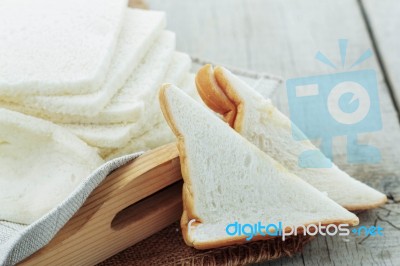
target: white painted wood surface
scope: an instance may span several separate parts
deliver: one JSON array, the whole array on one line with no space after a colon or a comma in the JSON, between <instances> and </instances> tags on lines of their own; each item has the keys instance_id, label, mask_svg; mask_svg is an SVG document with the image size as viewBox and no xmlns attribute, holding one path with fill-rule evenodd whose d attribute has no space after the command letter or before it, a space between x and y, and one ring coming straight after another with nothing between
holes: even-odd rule
<instances>
[{"instance_id":1,"label":"white painted wood surface","mask_svg":"<svg viewBox=\"0 0 400 266\"><path fill-rule=\"evenodd\" d=\"M394 93L398 106L400 106L400 1L390 0L361 0L364 7L370 27L381 56L382 63L387 74L390 85Z\"/></svg>"},{"instance_id":2,"label":"white painted wood surface","mask_svg":"<svg viewBox=\"0 0 400 266\"><path fill-rule=\"evenodd\" d=\"M178 49L194 56L230 66L278 75L285 79L318 74L325 74L335 72L314 59L316 52L320 51L327 55L334 63L340 64L339 48L336 40L344 38L349 39L348 62L353 62L366 50L373 47L359 4L356 0L328 0L324 1L312 0L299 1L291 0L201 0L147 0L149 8L167 11L168 28L176 32ZM383 161L378 165L347 165L344 147L346 139L340 138L335 141L335 162L352 175L386 193L392 199L385 207L360 214L361 225L371 225L378 224L384 228L385 237L365 238L351 236L346 239L339 237L319 237L305 248L304 252L292 258L283 258L270 264L277 265L400 265L400 147L400 131L398 118L376 57L372 57L355 69L375 68L379 82L379 93L383 123L383 130L377 133L363 134L362 141L376 146L381 150ZM287 101L284 87L282 87L274 99L279 108L287 113Z\"/></svg>"}]
</instances>

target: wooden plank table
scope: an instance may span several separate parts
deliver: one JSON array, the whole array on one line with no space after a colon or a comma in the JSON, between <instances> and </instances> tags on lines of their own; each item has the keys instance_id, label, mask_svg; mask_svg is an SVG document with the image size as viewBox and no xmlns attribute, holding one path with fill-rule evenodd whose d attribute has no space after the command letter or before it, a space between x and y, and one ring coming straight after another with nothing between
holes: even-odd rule
<instances>
[{"instance_id":1,"label":"wooden plank table","mask_svg":"<svg viewBox=\"0 0 400 266\"><path fill-rule=\"evenodd\" d=\"M400 105L400 36L400 1L384 0L362 0L362 6L365 11L368 25L377 47L378 48L383 69L386 75L387 81L393 92L393 95L396 100L398 109Z\"/></svg>"},{"instance_id":2,"label":"wooden plank table","mask_svg":"<svg viewBox=\"0 0 400 266\"><path fill-rule=\"evenodd\" d=\"M399 31L400 19L396 12L400 11L400 4L391 10L393 1L386 0L378 5L379 0L365 0L361 2L354 0L329 0L325 1L311 0L302 1L258 0L200 0L147 0L150 9L167 10L168 28L177 33L177 49L193 56L240 68L280 75L283 79L336 72L314 59L316 52L321 51L331 59L334 64L340 65L340 57L337 39L348 39L347 63L353 62L365 51L371 48L375 55L353 69L375 69L379 83L379 92L383 129L374 133L362 134L360 141L377 146L382 153L382 162L377 165L351 165L346 162L345 138L340 137L334 140L335 162L350 174L387 194L390 200L383 208L360 213L360 225L379 225L384 228L384 237L319 237L305 248L303 252L291 258L283 258L263 265L400 265L400 147L400 130L398 116L392 95L396 95L400 101L400 81L398 76L400 48L396 45L399 37L394 34ZM283 86L273 98L278 107L288 114L287 99ZM395 93L391 93L388 87L387 79ZM369 30L371 24L375 34L371 35ZM380 61L384 62L386 73L382 69ZM377 46L375 41L374 36L378 37ZM387 23L391 24L389 28L385 27ZM371 15L372 25L368 20ZM377 56L383 55L383 59Z\"/></svg>"}]
</instances>

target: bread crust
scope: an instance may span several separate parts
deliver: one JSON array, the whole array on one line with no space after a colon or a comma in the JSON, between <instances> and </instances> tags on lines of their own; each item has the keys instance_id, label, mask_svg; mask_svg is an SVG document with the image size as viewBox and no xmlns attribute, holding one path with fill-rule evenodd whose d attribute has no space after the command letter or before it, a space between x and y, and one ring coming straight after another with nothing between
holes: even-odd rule
<instances>
[{"instance_id":1,"label":"bread crust","mask_svg":"<svg viewBox=\"0 0 400 266\"><path fill-rule=\"evenodd\" d=\"M197 243L193 241L193 247L197 249L202 250L222 247L225 246L240 245L256 241L264 240L270 240L275 239L282 236L271 236L267 235L267 236L256 235L250 240L246 240L247 236L236 236L234 237L228 236L222 239L218 239L214 241ZM306 227L309 225L313 224L317 225L321 223L321 226L325 226L333 224L337 225L342 224L349 224L349 226L354 226L358 225L358 221L353 220L339 221L341 222L327 220L322 222L312 222L304 225ZM301 230L297 230L297 235L302 235L304 230L300 229ZM291 235L290 237L296 237L298 236ZM289 232L286 229L285 232ZM312 232L316 232L313 229Z\"/></svg>"},{"instance_id":2,"label":"bread crust","mask_svg":"<svg viewBox=\"0 0 400 266\"><path fill-rule=\"evenodd\" d=\"M240 132L242 126L244 111L244 106L243 101L235 92L235 90L229 81L225 76L222 68L218 66L214 69L210 64L207 64L198 71L196 75L196 85L199 95L207 106L214 111L222 115L225 122L227 122L231 127Z\"/></svg>"},{"instance_id":3,"label":"bread crust","mask_svg":"<svg viewBox=\"0 0 400 266\"><path fill-rule=\"evenodd\" d=\"M342 205L344 208L350 211L362 211L376 208L381 206L387 203L388 199L387 200L386 194L381 200L372 204L367 204L361 205L353 204L355 205L348 204Z\"/></svg>"},{"instance_id":4,"label":"bread crust","mask_svg":"<svg viewBox=\"0 0 400 266\"><path fill-rule=\"evenodd\" d=\"M197 72L195 80L197 89L200 96L207 106L214 111L222 115L223 115L225 121L233 128L236 118L236 105L226 96L224 91L222 90L214 76L214 72L213 67L209 64L204 66Z\"/></svg>"},{"instance_id":5,"label":"bread crust","mask_svg":"<svg viewBox=\"0 0 400 266\"><path fill-rule=\"evenodd\" d=\"M238 132L241 132L242 130L243 125L245 108L244 101L236 92L235 88L234 87L229 80L225 75L222 67L218 66L217 66L214 71L214 76L219 86L224 93L227 98L236 106L236 116L233 124L233 128Z\"/></svg>"}]
</instances>

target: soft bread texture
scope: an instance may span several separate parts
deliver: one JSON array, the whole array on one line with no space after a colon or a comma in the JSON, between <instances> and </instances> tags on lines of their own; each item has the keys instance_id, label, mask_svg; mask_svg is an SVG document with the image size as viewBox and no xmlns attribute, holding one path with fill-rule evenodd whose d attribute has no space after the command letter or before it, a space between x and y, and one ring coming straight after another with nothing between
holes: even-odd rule
<instances>
[{"instance_id":1,"label":"soft bread texture","mask_svg":"<svg viewBox=\"0 0 400 266\"><path fill-rule=\"evenodd\" d=\"M143 115L145 105L146 97L138 97L154 90L154 87L162 83L159 77L164 75L168 68L167 66L172 56L177 57L185 61L184 67L190 68L190 59L187 55L173 51L175 47L175 34L164 30L152 45L149 50L123 86L112 98L108 104L96 115L88 115L52 113L48 113L41 110L26 106L9 103L0 103L0 105L8 109L39 117L60 124L76 124L76 129L82 131L87 127L78 128L80 124L108 125L112 124L131 123L138 121ZM122 97L123 95L136 94L138 95L129 97Z\"/></svg>"},{"instance_id":2,"label":"soft bread texture","mask_svg":"<svg viewBox=\"0 0 400 266\"><path fill-rule=\"evenodd\" d=\"M214 98L210 105L210 97L203 97L209 92L219 91L219 95L226 94L219 100L233 103L236 107L236 114L233 124L230 116L225 117L223 113L225 120L231 124L235 130L266 153L286 167L292 172L319 190L327 193L329 197L347 209L352 210L360 210L373 208L384 204L387 200L386 196L363 183L353 178L333 164L332 168L303 168L298 165L298 158L302 152L308 150L318 150L309 140L301 141L294 140L292 134L292 124L289 118L282 114L278 109L274 107L270 100L264 98L257 92L225 68L217 67L214 71L211 66L207 65L202 68L197 75L196 80L211 79L215 81L201 82L197 82L198 90L207 92L201 94L205 103L214 110L218 112L220 111L214 107ZM302 134L298 128L294 129ZM206 87L201 85L206 83ZM211 83L213 87L209 86Z\"/></svg>"},{"instance_id":3,"label":"soft bread texture","mask_svg":"<svg viewBox=\"0 0 400 266\"><path fill-rule=\"evenodd\" d=\"M144 109L144 101L139 100L141 97L124 98L120 96L128 93L129 91L140 92L148 91L157 84L157 87L161 82L161 78L157 78L164 75L171 58L175 45L175 34L168 31L163 31L159 36L130 76L123 86L112 98L107 105L96 115L74 114L48 113L41 110L25 106L8 103L1 103L3 107L24 113L33 115L60 124L104 124L104 125L125 123L138 121L142 117ZM190 59L188 64L190 67Z\"/></svg>"},{"instance_id":4,"label":"soft bread texture","mask_svg":"<svg viewBox=\"0 0 400 266\"><path fill-rule=\"evenodd\" d=\"M152 46L149 51L121 89L113 97L108 105L97 115L84 121L99 124L108 124L131 123L137 122L141 118L147 103L151 101L151 96L166 77L167 74L172 80L174 72L185 71L190 68L191 60L187 55L178 52L174 52L176 38L174 33L169 31L164 31ZM174 68L167 73L170 64L174 64ZM82 118L77 121L82 121Z\"/></svg>"},{"instance_id":5,"label":"soft bread texture","mask_svg":"<svg viewBox=\"0 0 400 266\"><path fill-rule=\"evenodd\" d=\"M133 123L138 121L143 116L138 116L137 106L142 106L142 113L147 105L152 103L152 96L163 81L163 79L171 78L175 82L174 75L183 75L184 71L190 67L191 62L187 55L178 52L174 52L175 46L175 34L165 30L162 35L153 46L142 61L140 65L134 72L123 87L112 99L109 104L95 119L103 124Z\"/></svg>"},{"instance_id":6,"label":"soft bread texture","mask_svg":"<svg viewBox=\"0 0 400 266\"><path fill-rule=\"evenodd\" d=\"M192 73L188 73L180 85L181 90L183 91L199 103L203 105L205 105L197 90L196 83L196 79L195 81L196 75Z\"/></svg>"},{"instance_id":7,"label":"soft bread texture","mask_svg":"<svg viewBox=\"0 0 400 266\"><path fill-rule=\"evenodd\" d=\"M4 109L0 109L0 220L4 220L17 223L28 224L34 222L66 198L81 181L85 178L96 168L104 162L97 154L95 150L64 129L49 122Z\"/></svg>"},{"instance_id":8,"label":"soft bread texture","mask_svg":"<svg viewBox=\"0 0 400 266\"><path fill-rule=\"evenodd\" d=\"M133 138L124 146L120 148L116 149L109 149L99 148L101 149L100 153L105 160L110 160L124 155L133 153L141 151L147 151L158 147L168 143L174 142L175 138L171 130L165 122L166 121L162 121L157 124L153 125L150 130L149 130L140 136Z\"/></svg>"},{"instance_id":9,"label":"soft bread texture","mask_svg":"<svg viewBox=\"0 0 400 266\"><path fill-rule=\"evenodd\" d=\"M260 221L266 224L282 222L285 226L320 223L324 224L339 223L358 224L358 218L354 215L296 176L288 172L285 168L245 139L212 113L177 88L167 84L160 89L160 104L165 118L178 140L178 146L184 183L183 188L183 213L181 221L182 232L185 242L189 245L199 249L204 249L246 242L245 236L229 237L225 231L225 227L230 223L234 222L255 224ZM195 220L188 231L188 224L193 218Z\"/></svg>"},{"instance_id":10,"label":"soft bread texture","mask_svg":"<svg viewBox=\"0 0 400 266\"><path fill-rule=\"evenodd\" d=\"M172 132L170 128L164 119L163 119L142 135L138 137L132 139L125 145L121 148L112 150L113 149L101 149L100 153L102 154L102 157L108 160L124 155L140 151L146 151L175 141L175 136ZM194 80L195 80L195 75L191 73L190 74L186 74L186 76L180 85L180 88L187 94L191 97L201 103L201 98L198 96ZM160 107L157 105L158 109Z\"/></svg>"},{"instance_id":11,"label":"soft bread texture","mask_svg":"<svg viewBox=\"0 0 400 266\"><path fill-rule=\"evenodd\" d=\"M0 56L1 60L0 75L0 96L20 97L24 95L43 94L79 94L97 91L108 71L127 6L127 0L84 0L57 1L49 0L3 0L0 4Z\"/></svg>"},{"instance_id":12,"label":"soft bread texture","mask_svg":"<svg viewBox=\"0 0 400 266\"><path fill-rule=\"evenodd\" d=\"M147 80L138 84L133 84L129 87L132 91L131 95L126 97L125 103L128 108L130 103L134 106L140 103L143 105L143 114L138 120L133 123L116 124L108 125L63 125L90 145L102 148L121 148L127 145L130 140L139 137L147 131L153 126L163 121L157 98L157 93L162 81L179 84L187 72L190 66L190 58L185 54L174 52L172 60L164 59L170 61L169 66L164 65L158 68L158 72L164 75L163 79L155 79L157 74L140 77L136 80ZM154 63L163 61L161 57L155 54ZM149 58L146 62L153 61Z\"/></svg>"},{"instance_id":13,"label":"soft bread texture","mask_svg":"<svg viewBox=\"0 0 400 266\"><path fill-rule=\"evenodd\" d=\"M178 52L174 52L170 66L166 68L166 63L160 62L164 60L161 56L162 53L154 54L151 59L152 63L145 66L147 67L133 79L129 80L125 87L112 100L110 107L105 110L107 112L112 114L122 120L132 122L137 122L132 120L135 115L135 110L129 106L134 106L139 102L144 103L145 112L148 113L147 107L157 105L159 104L154 104L154 101L157 97L155 93L157 92L160 85L164 82L179 83L183 77L184 73L188 72L191 66L191 58L186 54ZM165 69L167 69L167 73L165 75Z\"/></svg>"},{"instance_id":14,"label":"soft bread texture","mask_svg":"<svg viewBox=\"0 0 400 266\"><path fill-rule=\"evenodd\" d=\"M92 117L96 115L108 104L119 89L121 89L127 80L146 53L165 25L165 13L154 11L147 11L132 9L127 9L125 19L111 65L106 76L105 82L98 91L92 93L79 95L47 96L34 96L21 99L18 99L18 103L32 108L37 109L47 117L52 117L52 113L66 114ZM173 33L165 33L163 34L173 35Z\"/></svg>"}]
</instances>

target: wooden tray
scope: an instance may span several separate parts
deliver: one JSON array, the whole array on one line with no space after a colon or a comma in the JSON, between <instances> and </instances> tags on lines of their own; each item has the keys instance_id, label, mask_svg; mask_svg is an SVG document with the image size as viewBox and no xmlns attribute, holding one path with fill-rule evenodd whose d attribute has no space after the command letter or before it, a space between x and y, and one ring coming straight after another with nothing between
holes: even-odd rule
<instances>
[{"instance_id":1,"label":"wooden tray","mask_svg":"<svg viewBox=\"0 0 400 266\"><path fill-rule=\"evenodd\" d=\"M175 142L145 153L132 162L121 167L112 173L94 190L81 208L56 235L49 244L23 261L20 265L92 265L98 263L159 231L179 219L182 213L181 192L182 185L181 174L178 153Z\"/></svg>"}]
</instances>

